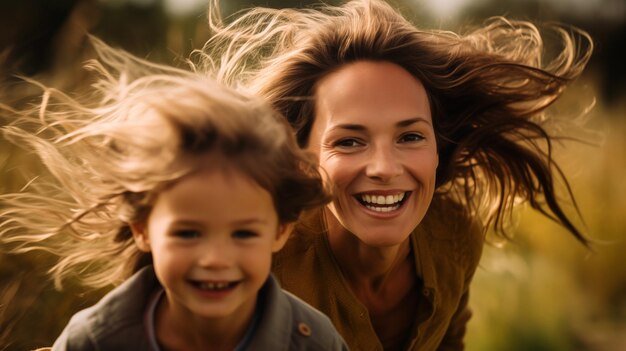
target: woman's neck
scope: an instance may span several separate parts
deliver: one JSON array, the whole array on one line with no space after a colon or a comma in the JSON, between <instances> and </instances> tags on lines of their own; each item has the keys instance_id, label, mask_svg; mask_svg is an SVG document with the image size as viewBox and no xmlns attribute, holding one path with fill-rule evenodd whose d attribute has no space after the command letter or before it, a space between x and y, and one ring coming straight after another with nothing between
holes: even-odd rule
<instances>
[{"instance_id":1,"label":"woman's neck","mask_svg":"<svg viewBox=\"0 0 626 351\"><path fill-rule=\"evenodd\" d=\"M418 286L418 279L409 235L402 243L393 246L379 247L373 247L365 244L341 225L331 213L325 213L325 220L328 230L328 238L331 250L352 292L368 311L371 323L381 343L389 350L402 348L411 333L418 304L416 290Z\"/></svg>"},{"instance_id":2,"label":"woman's neck","mask_svg":"<svg viewBox=\"0 0 626 351\"><path fill-rule=\"evenodd\" d=\"M353 287L364 288L376 292L384 287L389 278L397 274L399 269L409 263L411 254L409 237L398 245L381 247L368 246L351 233L338 222L331 213L326 213L325 219L328 230L328 238L331 250L339 265L346 279Z\"/></svg>"},{"instance_id":3,"label":"woman's neck","mask_svg":"<svg viewBox=\"0 0 626 351\"><path fill-rule=\"evenodd\" d=\"M190 349L218 351L225 350L233 350L243 338L252 319L254 311L254 306L246 318L205 318L195 315L187 309L171 303L166 295L157 308L155 328L158 341L163 350L177 350Z\"/></svg>"}]
</instances>

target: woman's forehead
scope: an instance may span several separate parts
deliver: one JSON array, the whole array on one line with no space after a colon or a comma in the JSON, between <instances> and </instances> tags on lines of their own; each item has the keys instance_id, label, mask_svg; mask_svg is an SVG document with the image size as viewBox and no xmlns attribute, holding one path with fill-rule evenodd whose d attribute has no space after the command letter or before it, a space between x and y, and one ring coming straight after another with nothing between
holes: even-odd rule
<instances>
[{"instance_id":1,"label":"woman's forehead","mask_svg":"<svg viewBox=\"0 0 626 351\"><path fill-rule=\"evenodd\" d=\"M318 82L316 92L316 119L322 119L336 123L361 123L358 121L371 119L382 120L395 124L408 119L420 118L430 122L431 114L428 96L423 84L408 72L398 65L388 62L361 61L347 65L323 78Z\"/></svg>"}]
</instances>

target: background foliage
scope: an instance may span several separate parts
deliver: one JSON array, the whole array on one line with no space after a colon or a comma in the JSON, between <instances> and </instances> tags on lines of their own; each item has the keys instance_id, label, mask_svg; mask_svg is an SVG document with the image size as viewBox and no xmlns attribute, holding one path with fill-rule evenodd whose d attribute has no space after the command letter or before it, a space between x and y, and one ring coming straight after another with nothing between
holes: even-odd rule
<instances>
[{"instance_id":1,"label":"background foliage","mask_svg":"<svg viewBox=\"0 0 626 351\"><path fill-rule=\"evenodd\" d=\"M626 250L626 184L623 180L626 170L626 74L625 69L626 3L621 0L438 0L392 0L419 27L457 30L479 23L490 16L501 15L537 22L556 21L574 24L590 32L596 42L596 49L588 70L567 92L555 108L559 113L573 116L597 99L595 108L587 115L587 127L599 134L599 146L570 143L558 146L557 155L571 179L588 232L597 242L594 253L586 250L560 228L523 207L517 215L518 226L515 240L500 247L488 246L474 281L471 303L475 313L469 325L467 344L469 350L626 350L626 266L623 261ZM0 103L20 106L32 102L37 91L20 83L13 75L20 74L33 77L50 85L77 92L89 81L81 69L82 62L93 54L85 43L85 33L89 32L116 46L153 61L179 65L193 48L199 48L209 36L205 18L206 0L26 0L22 1L0 0ZM88 291L71 282L64 292L55 291L45 273L53 259L42 253L16 256L5 254L0 247L0 350L22 350L51 344L74 312L94 303L105 291ZM18 191L31 178L40 172L38 163L27 150L18 149L0 138L0 192ZM313 1L229 1L222 1L223 12L228 13L253 5L281 7L307 5ZM0 116L0 126L10 122L10 116Z\"/></svg>"}]
</instances>

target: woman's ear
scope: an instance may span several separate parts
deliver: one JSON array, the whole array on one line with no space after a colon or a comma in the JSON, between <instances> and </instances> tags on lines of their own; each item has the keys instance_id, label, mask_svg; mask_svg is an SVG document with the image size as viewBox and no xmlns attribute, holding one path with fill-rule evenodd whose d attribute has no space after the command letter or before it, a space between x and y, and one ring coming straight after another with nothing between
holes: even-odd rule
<instances>
[{"instance_id":1,"label":"woman's ear","mask_svg":"<svg viewBox=\"0 0 626 351\"><path fill-rule=\"evenodd\" d=\"M150 252L151 250L149 238L147 232L146 224L142 222L130 223L130 228L132 232L135 243L140 251L146 252Z\"/></svg>"},{"instance_id":2,"label":"woman's ear","mask_svg":"<svg viewBox=\"0 0 626 351\"><path fill-rule=\"evenodd\" d=\"M281 224L278 226L277 235L275 240L272 246L272 252L274 253L282 249L289 237L292 231L294 226L293 223L287 223L285 224Z\"/></svg>"}]
</instances>

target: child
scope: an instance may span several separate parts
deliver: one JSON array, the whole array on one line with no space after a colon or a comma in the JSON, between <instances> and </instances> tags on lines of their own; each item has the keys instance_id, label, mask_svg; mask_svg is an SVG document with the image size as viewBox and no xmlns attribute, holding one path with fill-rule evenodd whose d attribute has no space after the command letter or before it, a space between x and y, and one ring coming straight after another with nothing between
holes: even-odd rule
<instances>
[{"instance_id":1,"label":"child","mask_svg":"<svg viewBox=\"0 0 626 351\"><path fill-rule=\"evenodd\" d=\"M62 257L52 271L58 284L71 272L88 272L85 283L100 287L126 279L96 304L74 315L51 349L58 350L338 350L347 348L327 317L280 288L270 273L271 256L285 244L292 224L304 210L328 203L329 197L314 163L300 150L280 118L264 102L220 86L196 74L149 64L95 42L102 63L90 64L102 77L93 89L102 97L94 106L86 106L54 90L47 90L36 114L24 112L22 118L4 130L4 135L15 143L31 145L63 190L65 197L27 193L2 195L6 208L0 228L1 242L17 244L15 251L45 249ZM40 128L36 133L28 130L31 123Z\"/></svg>"}]
</instances>

